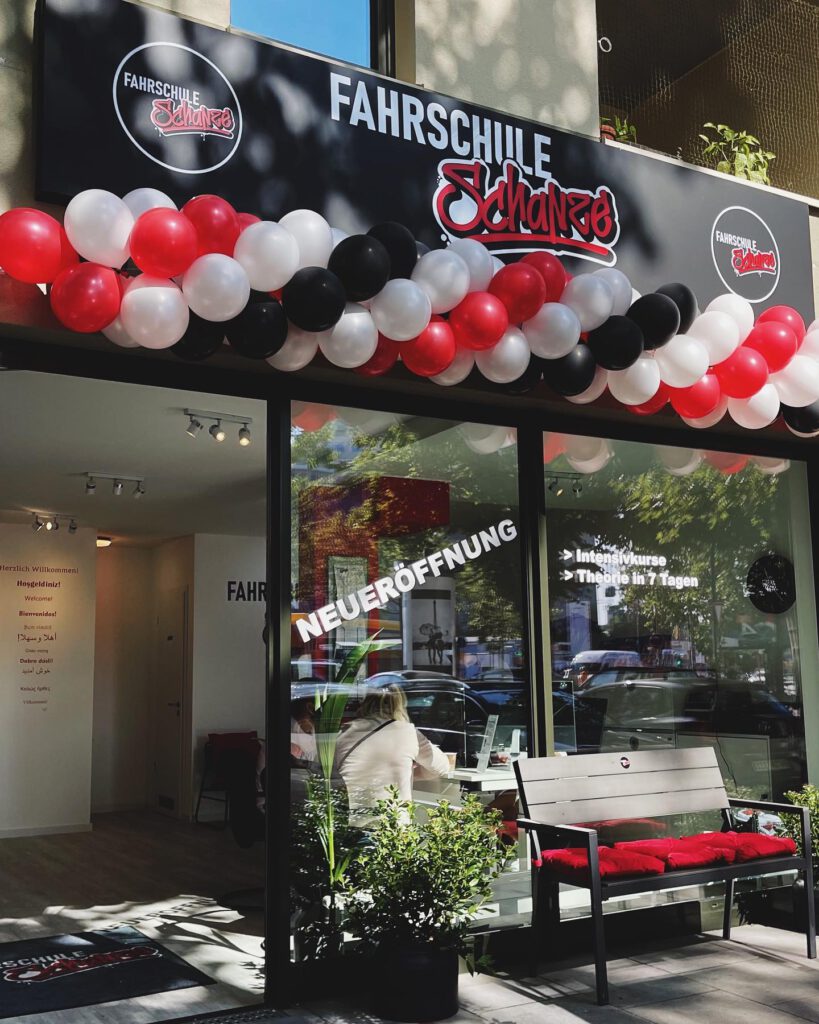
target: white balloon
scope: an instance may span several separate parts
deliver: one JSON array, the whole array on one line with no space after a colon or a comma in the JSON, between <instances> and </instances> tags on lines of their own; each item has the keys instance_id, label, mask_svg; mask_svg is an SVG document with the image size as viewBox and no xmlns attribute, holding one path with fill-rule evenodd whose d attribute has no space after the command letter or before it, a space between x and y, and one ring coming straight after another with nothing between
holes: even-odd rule
<instances>
[{"instance_id":1,"label":"white balloon","mask_svg":"<svg viewBox=\"0 0 819 1024\"><path fill-rule=\"evenodd\" d=\"M609 371L599 366L595 369L595 374L592 382L586 390L574 396L565 396L566 400L575 404L587 404L593 402L603 394L608 384Z\"/></svg>"},{"instance_id":2,"label":"white balloon","mask_svg":"<svg viewBox=\"0 0 819 1024\"><path fill-rule=\"evenodd\" d=\"M738 425L748 429L760 429L769 425L777 418L780 408L779 396L773 383L768 382L754 395L748 398L728 398L728 411L730 416Z\"/></svg>"},{"instance_id":3,"label":"white balloon","mask_svg":"<svg viewBox=\"0 0 819 1024\"><path fill-rule=\"evenodd\" d=\"M135 348L140 347L140 343L131 338L123 326L119 314L111 324L102 329L102 334L113 343L122 348Z\"/></svg>"},{"instance_id":4,"label":"white balloon","mask_svg":"<svg viewBox=\"0 0 819 1024\"><path fill-rule=\"evenodd\" d=\"M614 304L614 294L608 283L596 274L586 274L574 278L567 284L561 296L560 302L574 311L580 322L582 331L590 331L602 325L612 313Z\"/></svg>"},{"instance_id":5,"label":"white balloon","mask_svg":"<svg viewBox=\"0 0 819 1024\"><path fill-rule=\"evenodd\" d=\"M234 259L245 269L252 289L269 292L283 287L291 278L299 266L299 247L294 237L277 223L269 221L261 221L251 224L240 233L235 246Z\"/></svg>"},{"instance_id":6,"label":"white balloon","mask_svg":"<svg viewBox=\"0 0 819 1024\"><path fill-rule=\"evenodd\" d=\"M522 331L515 327L510 327L493 347L475 352L475 362L483 376L494 383L509 383L519 378L525 371L529 364L531 353L527 340Z\"/></svg>"},{"instance_id":7,"label":"white balloon","mask_svg":"<svg viewBox=\"0 0 819 1024\"><path fill-rule=\"evenodd\" d=\"M581 473L590 474L603 469L613 455L608 443L605 439L574 436L567 439L567 460L573 469Z\"/></svg>"},{"instance_id":8,"label":"white balloon","mask_svg":"<svg viewBox=\"0 0 819 1024\"><path fill-rule=\"evenodd\" d=\"M448 313L466 296L470 286L470 270L463 258L451 249L435 249L420 257L410 277L430 298L432 314Z\"/></svg>"},{"instance_id":9,"label":"white balloon","mask_svg":"<svg viewBox=\"0 0 819 1024\"><path fill-rule=\"evenodd\" d=\"M130 211L135 219L148 210L158 208L178 209L176 205L169 196L157 189L146 187L134 189L123 197L123 201Z\"/></svg>"},{"instance_id":10,"label":"white balloon","mask_svg":"<svg viewBox=\"0 0 819 1024\"><path fill-rule=\"evenodd\" d=\"M793 356L787 366L770 376L769 381L775 388L782 404L794 407L804 407L819 399L819 364L810 357L800 353Z\"/></svg>"},{"instance_id":11,"label":"white balloon","mask_svg":"<svg viewBox=\"0 0 819 1024\"><path fill-rule=\"evenodd\" d=\"M639 405L652 399L659 389L661 380L660 369L656 358L649 355L642 355L633 364L625 369L609 372L608 387L614 398L625 405Z\"/></svg>"},{"instance_id":12,"label":"white balloon","mask_svg":"<svg viewBox=\"0 0 819 1024\"><path fill-rule=\"evenodd\" d=\"M667 344L656 350L655 357L658 365L661 380L672 387L683 388L693 385L706 373L710 364L708 352L704 344L698 340L685 334L677 334Z\"/></svg>"},{"instance_id":13,"label":"white balloon","mask_svg":"<svg viewBox=\"0 0 819 1024\"><path fill-rule=\"evenodd\" d=\"M191 310L204 319L215 322L224 322L238 315L249 301L250 285L245 269L235 259L219 253L210 253L200 257L193 262L183 276L182 290Z\"/></svg>"},{"instance_id":14,"label":"white balloon","mask_svg":"<svg viewBox=\"0 0 819 1024\"><path fill-rule=\"evenodd\" d=\"M462 423L457 428L469 448L479 454L487 454L495 452L505 445L508 435L508 427L473 423Z\"/></svg>"},{"instance_id":15,"label":"white balloon","mask_svg":"<svg viewBox=\"0 0 819 1024\"><path fill-rule=\"evenodd\" d=\"M90 189L77 194L69 203L65 210L64 227L70 243L79 254L87 260L119 269L129 257L129 236L134 224L134 216L122 199L110 192L99 189Z\"/></svg>"},{"instance_id":16,"label":"white balloon","mask_svg":"<svg viewBox=\"0 0 819 1024\"><path fill-rule=\"evenodd\" d=\"M819 330L819 318L817 318L808 326L806 330L806 334L814 331Z\"/></svg>"},{"instance_id":17,"label":"white balloon","mask_svg":"<svg viewBox=\"0 0 819 1024\"><path fill-rule=\"evenodd\" d=\"M378 342L378 332L369 311L357 303L347 303L344 312L332 329L323 333L319 340L319 346L324 356L334 365L345 368L355 368L368 361L375 352Z\"/></svg>"},{"instance_id":18,"label":"white balloon","mask_svg":"<svg viewBox=\"0 0 819 1024\"><path fill-rule=\"evenodd\" d=\"M535 355L545 359L555 359L563 357L573 350L579 340L581 329L580 321L574 311L561 302L548 302L543 304L534 317L523 323L522 329L532 351Z\"/></svg>"},{"instance_id":19,"label":"white balloon","mask_svg":"<svg viewBox=\"0 0 819 1024\"><path fill-rule=\"evenodd\" d=\"M473 239L458 239L449 244L449 251L453 252L460 256L468 266L470 277L469 291L486 291L494 273L493 258L488 249L481 243Z\"/></svg>"},{"instance_id":20,"label":"white balloon","mask_svg":"<svg viewBox=\"0 0 819 1024\"><path fill-rule=\"evenodd\" d=\"M506 264L496 256L492 256L493 276L497 274Z\"/></svg>"},{"instance_id":21,"label":"white balloon","mask_svg":"<svg viewBox=\"0 0 819 1024\"><path fill-rule=\"evenodd\" d=\"M725 293L712 300L706 308L706 312L713 311L724 312L734 319L739 329L740 344L746 339L754 325L754 313L751 304L745 299L733 293Z\"/></svg>"},{"instance_id":22,"label":"white balloon","mask_svg":"<svg viewBox=\"0 0 819 1024\"><path fill-rule=\"evenodd\" d=\"M634 300L632 296L633 289L627 276L619 269L606 267L593 272L608 284L612 291L614 300L613 315L624 315Z\"/></svg>"},{"instance_id":23,"label":"white balloon","mask_svg":"<svg viewBox=\"0 0 819 1024\"><path fill-rule=\"evenodd\" d=\"M711 310L699 315L693 322L687 333L691 337L695 338L704 345L708 353L710 365L715 365L727 359L740 344L740 330L736 320L726 312L715 310Z\"/></svg>"},{"instance_id":24,"label":"white balloon","mask_svg":"<svg viewBox=\"0 0 819 1024\"><path fill-rule=\"evenodd\" d=\"M728 408L728 401L726 397L721 396L718 404L712 412L700 418L691 418L681 417L686 424L697 429L706 429L712 427L722 420L726 413Z\"/></svg>"},{"instance_id":25,"label":"white balloon","mask_svg":"<svg viewBox=\"0 0 819 1024\"><path fill-rule=\"evenodd\" d=\"M305 331L289 322L287 337L281 349L266 359L267 363L275 369L286 372L293 372L301 369L309 364L315 356L318 349L320 339L330 332L314 333Z\"/></svg>"},{"instance_id":26,"label":"white balloon","mask_svg":"<svg viewBox=\"0 0 819 1024\"><path fill-rule=\"evenodd\" d=\"M475 352L469 349L459 347L452 363L441 373L432 377L432 381L443 386L451 386L459 384L468 377L475 365Z\"/></svg>"},{"instance_id":27,"label":"white balloon","mask_svg":"<svg viewBox=\"0 0 819 1024\"><path fill-rule=\"evenodd\" d=\"M638 299L642 297L640 292L635 289L632 289L631 304L633 305Z\"/></svg>"},{"instance_id":28,"label":"white balloon","mask_svg":"<svg viewBox=\"0 0 819 1024\"><path fill-rule=\"evenodd\" d=\"M189 321L189 307L179 287L170 280L142 274L130 283L122 299L119 318L126 332L132 339L143 347L156 350L168 348L181 339L187 329Z\"/></svg>"},{"instance_id":29,"label":"white balloon","mask_svg":"<svg viewBox=\"0 0 819 1024\"><path fill-rule=\"evenodd\" d=\"M355 429L356 433L365 433L370 435L381 434L391 426L401 422L401 417L394 413L339 407L337 411L339 419Z\"/></svg>"},{"instance_id":30,"label":"white balloon","mask_svg":"<svg viewBox=\"0 0 819 1024\"><path fill-rule=\"evenodd\" d=\"M690 448L680 448L664 446L657 446L657 453L660 460L670 474L678 477L690 475L701 465L703 456L701 452Z\"/></svg>"},{"instance_id":31,"label":"white balloon","mask_svg":"<svg viewBox=\"0 0 819 1024\"><path fill-rule=\"evenodd\" d=\"M807 439L812 438L819 436L819 431L816 431L808 433L801 432L796 430L786 423L787 427L791 433L798 437Z\"/></svg>"},{"instance_id":32,"label":"white balloon","mask_svg":"<svg viewBox=\"0 0 819 1024\"><path fill-rule=\"evenodd\" d=\"M766 475L777 475L790 469L790 460L786 459L781 459L776 457L752 456L751 460L759 470L761 472Z\"/></svg>"},{"instance_id":33,"label":"white balloon","mask_svg":"<svg viewBox=\"0 0 819 1024\"><path fill-rule=\"evenodd\" d=\"M403 278L397 278L387 282L383 289L373 298L371 305L372 317L379 332L394 341L406 341L418 336L429 323L432 312L429 296L413 281Z\"/></svg>"},{"instance_id":34,"label":"white balloon","mask_svg":"<svg viewBox=\"0 0 819 1024\"><path fill-rule=\"evenodd\" d=\"M301 209L290 212L280 219L279 223L296 241L299 251L298 270L307 267L317 267L326 268L334 245L332 231L327 221L319 214L311 210Z\"/></svg>"},{"instance_id":35,"label":"white balloon","mask_svg":"<svg viewBox=\"0 0 819 1024\"><path fill-rule=\"evenodd\" d=\"M813 328L812 324L812 329L807 332L799 347L798 354L808 356L819 361L819 328Z\"/></svg>"}]
</instances>

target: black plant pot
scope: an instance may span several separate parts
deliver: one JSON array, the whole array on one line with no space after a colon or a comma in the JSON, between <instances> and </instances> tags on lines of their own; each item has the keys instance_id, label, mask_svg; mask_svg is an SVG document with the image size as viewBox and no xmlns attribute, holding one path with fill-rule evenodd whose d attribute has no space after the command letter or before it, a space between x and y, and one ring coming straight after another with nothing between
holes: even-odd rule
<instances>
[{"instance_id":1,"label":"black plant pot","mask_svg":"<svg viewBox=\"0 0 819 1024\"><path fill-rule=\"evenodd\" d=\"M459 1008L458 995L459 962L457 950L427 946L393 946L380 950L377 958L376 983L374 994L374 1008L377 1014L389 1020L418 1024L445 1019L456 1014Z\"/></svg>"},{"instance_id":2,"label":"black plant pot","mask_svg":"<svg viewBox=\"0 0 819 1024\"><path fill-rule=\"evenodd\" d=\"M804 931L807 925L806 908L806 903L804 891L805 883L802 878L797 878L793 883L792 887L793 909L793 916L794 928L799 931ZM819 890L815 886L814 891L814 903L816 919L819 920Z\"/></svg>"}]
</instances>

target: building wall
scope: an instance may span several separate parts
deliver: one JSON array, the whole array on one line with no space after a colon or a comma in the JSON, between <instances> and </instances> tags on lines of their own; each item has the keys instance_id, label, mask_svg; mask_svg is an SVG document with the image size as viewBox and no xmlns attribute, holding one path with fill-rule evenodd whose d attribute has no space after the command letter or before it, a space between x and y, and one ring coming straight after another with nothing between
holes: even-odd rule
<instances>
[{"instance_id":1,"label":"building wall","mask_svg":"<svg viewBox=\"0 0 819 1024\"><path fill-rule=\"evenodd\" d=\"M415 80L419 85L506 112L594 137L599 135L596 18L594 0L416 0L414 7L414 35L408 35L409 15L400 5L396 22L398 72L406 69L410 49L415 53Z\"/></svg>"},{"instance_id":2,"label":"building wall","mask_svg":"<svg viewBox=\"0 0 819 1024\"><path fill-rule=\"evenodd\" d=\"M114 546L97 551L97 602L94 677L93 740L91 806L93 813L145 806L149 800L149 735L151 711L151 672L154 644L152 617L153 579L153 553L149 548Z\"/></svg>"}]
</instances>

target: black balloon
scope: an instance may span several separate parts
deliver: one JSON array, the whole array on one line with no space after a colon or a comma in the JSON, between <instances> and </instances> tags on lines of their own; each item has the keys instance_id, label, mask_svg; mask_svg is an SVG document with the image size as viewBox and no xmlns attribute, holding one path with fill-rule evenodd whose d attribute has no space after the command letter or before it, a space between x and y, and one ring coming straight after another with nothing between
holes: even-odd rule
<instances>
[{"instance_id":1,"label":"black balloon","mask_svg":"<svg viewBox=\"0 0 819 1024\"><path fill-rule=\"evenodd\" d=\"M697 300L693 291L687 286L681 283L670 283L656 289L656 293L664 295L671 299L677 307L680 313L680 324L677 333L686 333L698 314Z\"/></svg>"},{"instance_id":2,"label":"black balloon","mask_svg":"<svg viewBox=\"0 0 819 1024\"><path fill-rule=\"evenodd\" d=\"M383 222L374 226L369 230L368 234L382 243L388 252L390 259L390 279L399 278L409 278L418 258L418 252L415 239L411 232L403 225L396 222Z\"/></svg>"},{"instance_id":3,"label":"black balloon","mask_svg":"<svg viewBox=\"0 0 819 1024\"><path fill-rule=\"evenodd\" d=\"M264 359L278 352L286 340L288 327L287 319L280 303L268 297L268 302L249 303L239 315L224 324L225 333L232 348L245 357L255 359Z\"/></svg>"},{"instance_id":4,"label":"black balloon","mask_svg":"<svg viewBox=\"0 0 819 1024\"><path fill-rule=\"evenodd\" d=\"M644 350L644 341L642 331L636 322L625 316L613 315L602 325L588 333L588 345L597 363L608 370L623 370L634 364Z\"/></svg>"},{"instance_id":5,"label":"black balloon","mask_svg":"<svg viewBox=\"0 0 819 1024\"><path fill-rule=\"evenodd\" d=\"M191 311L187 330L180 340L169 349L178 358L188 361L198 361L206 359L214 354L221 348L225 335L225 324L213 322L203 319Z\"/></svg>"},{"instance_id":6,"label":"black balloon","mask_svg":"<svg viewBox=\"0 0 819 1024\"><path fill-rule=\"evenodd\" d=\"M316 333L327 330L336 324L344 311L346 300L344 288L338 277L329 270L315 267L307 267L298 270L284 287L282 293L282 303L287 319L304 330Z\"/></svg>"},{"instance_id":7,"label":"black balloon","mask_svg":"<svg viewBox=\"0 0 819 1024\"><path fill-rule=\"evenodd\" d=\"M625 315L639 326L643 334L645 348L650 350L658 348L668 343L680 329L680 311L674 301L666 295L655 293L649 293L636 300Z\"/></svg>"},{"instance_id":8,"label":"black balloon","mask_svg":"<svg viewBox=\"0 0 819 1024\"><path fill-rule=\"evenodd\" d=\"M361 234L350 236L340 241L331 254L327 269L336 274L344 287L348 300L356 302L371 298L379 292L389 280L391 263L389 253L385 247L377 238Z\"/></svg>"},{"instance_id":9,"label":"black balloon","mask_svg":"<svg viewBox=\"0 0 819 1024\"><path fill-rule=\"evenodd\" d=\"M540 382L544 374L546 367L550 366L551 362L532 354L528 367L520 377L506 385L496 385L495 389L511 394L526 394L535 388Z\"/></svg>"},{"instance_id":10,"label":"black balloon","mask_svg":"<svg viewBox=\"0 0 819 1024\"><path fill-rule=\"evenodd\" d=\"M819 431L819 400L803 407L792 407L782 404L781 413L787 425L798 434L812 434Z\"/></svg>"},{"instance_id":11,"label":"black balloon","mask_svg":"<svg viewBox=\"0 0 819 1024\"><path fill-rule=\"evenodd\" d=\"M544 380L554 391L563 396L572 396L580 394L588 388L594 379L597 363L589 346L583 343L578 343L573 350L565 356L558 359L544 361Z\"/></svg>"}]
</instances>

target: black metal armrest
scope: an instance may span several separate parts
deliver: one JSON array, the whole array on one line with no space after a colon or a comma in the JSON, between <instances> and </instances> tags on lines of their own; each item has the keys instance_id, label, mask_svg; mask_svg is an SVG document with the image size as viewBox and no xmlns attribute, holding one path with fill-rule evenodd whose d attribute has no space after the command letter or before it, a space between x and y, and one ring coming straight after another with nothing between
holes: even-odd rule
<instances>
[{"instance_id":1,"label":"black metal armrest","mask_svg":"<svg viewBox=\"0 0 819 1024\"><path fill-rule=\"evenodd\" d=\"M750 800L738 798L729 798L729 803L730 807L738 809L748 808L752 809L782 813L797 814L807 814L807 809L794 804L784 804L775 802L755 800Z\"/></svg>"},{"instance_id":2,"label":"black metal armrest","mask_svg":"<svg viewBox=\"0 0 819 1024\"><path fill-rule=\"evenodd\" d=\"M557 839L574 840L576 844L588 848L593 838L596 844L597 836L597 830L595 829L572 825L558 825L540 822L520 817L517 821L517 826L537 835L539 840L541 833Z\"/></svg>"}]
</instances>

